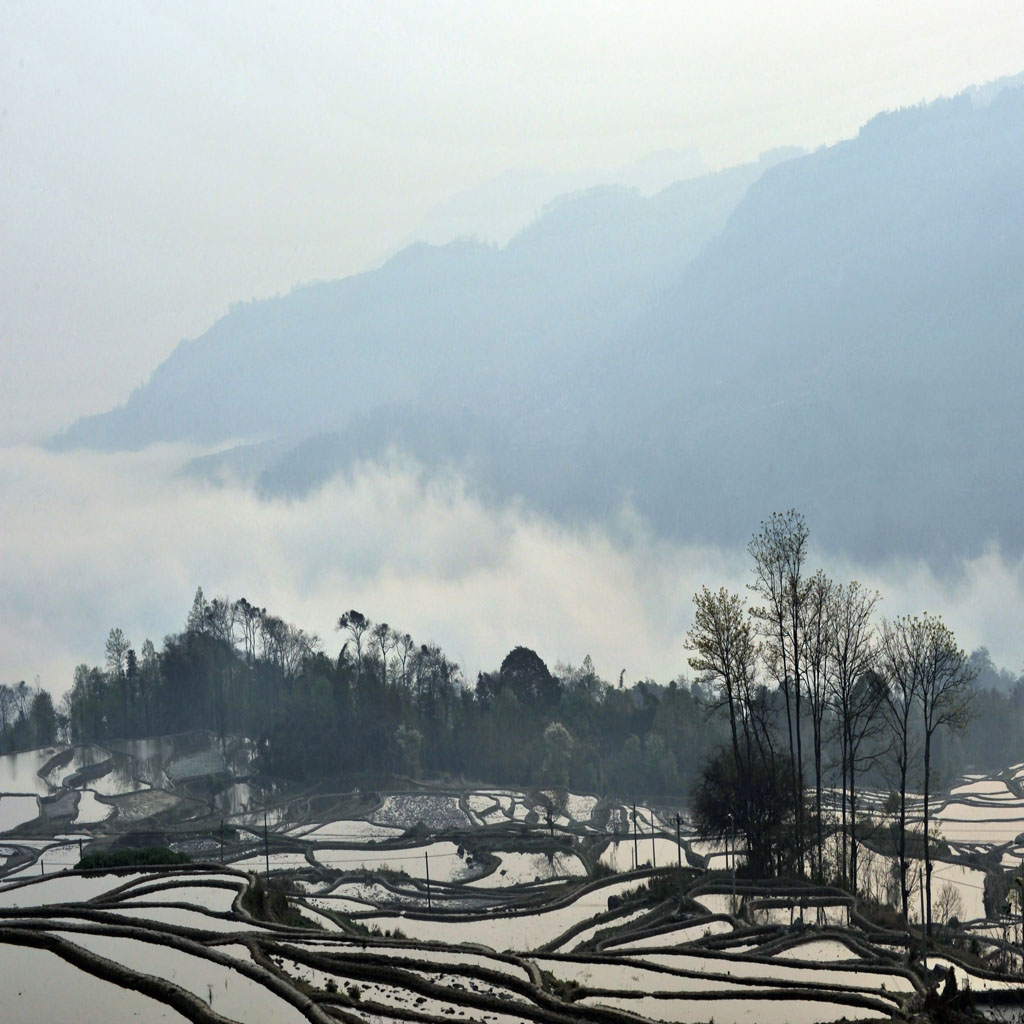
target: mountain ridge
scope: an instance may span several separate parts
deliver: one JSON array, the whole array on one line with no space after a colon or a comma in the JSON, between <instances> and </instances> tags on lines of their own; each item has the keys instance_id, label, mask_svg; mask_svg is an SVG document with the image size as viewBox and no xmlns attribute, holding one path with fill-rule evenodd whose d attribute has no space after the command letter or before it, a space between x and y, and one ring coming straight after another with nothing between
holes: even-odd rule
<instances>
[{"instance_id":1,"label":"mountain ridge","mask_svg":"<svg viewBox=\"0 0 1024 1024\"><path fill-rule=\"evenodd\" d=\"M752 509L799 506L817 523L822 540L863 557L920 556L941 561L965 557L995 543L1011 554L1024 552L1016 506L1024 476L1003 448L1019 442L1024 421L1015 392L1024 372L1024 197L1024 89L1009 87L979 103L969 94L873 117L853 139L799 157L688 180L646 199L620 189L595 190L558 204L501 249L469 242L407 249L375 272L305 293L347 328L343 344L303 342L305 325L284 300L251 308L252 331L222 321L176 357L212 351L219 332L235 331L215 367L183 364L192 415L173 408L174 392L138 391L123 409L71 427L57 445L186 437L184 427L203 426L194 441L244 437L257 412L265 431L252 439L292 438L249 475L264 496L301 496L350 464L397 448L431 466L455 467L488 496L525 498L534 508L563 517L600 517L627 500L662 534L724 545L745 541ZM150 383L171 373L172 356ZM215 391L227 379L236 398ZM130 434L133 417L150 431ZM204 401L218 413L202 420Z\"/></svg>"}]
</instances>

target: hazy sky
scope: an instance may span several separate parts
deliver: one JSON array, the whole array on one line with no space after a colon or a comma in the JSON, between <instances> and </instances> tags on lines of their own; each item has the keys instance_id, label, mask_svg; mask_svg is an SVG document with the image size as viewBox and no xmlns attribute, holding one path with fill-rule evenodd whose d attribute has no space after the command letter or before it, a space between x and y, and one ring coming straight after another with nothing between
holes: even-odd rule
<instances>
[{"instance_id":1,"label":"hazy sky","mask_svg":"<svg viewBox=\"0 0 1024 1024\"><path fill-rule=\"evenodd\" d=\"M121 625L137 645L180 627L197 583L213 595L246 596L304 627L319 630L336 653L332 622L350 606L439 643L470 670L496 666L514 643L532 645L551 662L591 655L606 677L671 676L686 668L682 647L693 592L702 584L742 587L748 570L743 554L668 545L624 509L620 520L573 531L518 507L486 508L454 480L426 480L411 466L368 466L301 503L261 502L245 491L211 489L172 476L187 452L167 447L131 455L47 454L22 443L122 400L183 337L197 336L233 303L376 265L461 196L502 175L541 169L554 181L597 182L651 154L697 148L709 167L726 166L782 144L812 147L850 136L872 115L1024 70L1024 6L1019 1L930 2L533 2L127 3L0 0L0 679L34 679L64 691L76 661L100 662L107 629ZM939 581L918 563L870 571L824 562L839 579L857 576L887 592L886 612L941 610L966 646L987 643L999 663L1021 667L1024 567L988 554Z\"/></svg>"},{"instance_id":2,"label":"hazy sky","mask_svg":"<svg viewBox=\"0 0 1024 1024\"><path fill-rule=\"evenodd\" d=\"M34 437L123 399L182 338L199 334L233 302L289 290L297 282L343 275L377 262L396 248L440 203L507 170L539 168L566 173L617 167L658 151L696 146L708 164L721 167L783 143L813 146L852 134L871 115L1023 69L1024 7L1019 1L825 2L505 2L146 3L0 2L0 345L0 444Z\"/></svg>"}]
</instances>

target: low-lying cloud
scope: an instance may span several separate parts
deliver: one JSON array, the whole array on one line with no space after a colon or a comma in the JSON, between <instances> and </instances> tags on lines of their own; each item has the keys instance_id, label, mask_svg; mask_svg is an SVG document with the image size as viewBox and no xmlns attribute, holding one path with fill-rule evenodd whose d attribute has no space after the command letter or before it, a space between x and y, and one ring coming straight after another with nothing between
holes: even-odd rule
<instances>
[{"instance_id":1,"label":"low-lying cloud","mask_svg":"<svg viewBox=\"0 0 1024 1024\"><path fill-rule=\"evenodd\" d=\"M670 543L656 536L626 507L603 523L571 528L514 504L496 508L480 500L456 477L428 477L415 465L397 458L362 466L301 501L263 501L244 488L207 486L175 474L190 452L170 446L133 454L49 453L21 446L0 450L4 524L0 539L0 682L39 679L54 692L66 690L77 662L101 663L107 631L119 625L136 645L180 629L197 585L209 596L246 597L290 621L321 634L326 651L335 655L342 641L332 626L351 607L410 632L417 641L434 640L462 664L471 680L479 669L494 668L515 644L533 647L551 664L561 660L578 663L589 653L602 676L667 680L687 670L683 640L691 619L691 596L703 584L741 589L750 579L746 553ZM1019 627L1024 617L1024 563L1009 564L994 550L963 565L954 578L939 578L920 561L865 568L817 552L813 560L837 578L856 578L883 591L885 615L926 610L941 613L967 649L985 644L998 664L1019 670L1024 649ZM751 531L771 509L751 511Z\"/></svg>"}]
</instances>

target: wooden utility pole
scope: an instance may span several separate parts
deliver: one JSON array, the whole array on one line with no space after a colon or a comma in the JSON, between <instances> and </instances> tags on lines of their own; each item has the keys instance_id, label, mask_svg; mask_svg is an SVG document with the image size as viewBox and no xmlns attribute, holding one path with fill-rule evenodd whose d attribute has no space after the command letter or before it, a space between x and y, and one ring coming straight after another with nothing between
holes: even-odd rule
<instances>
[{"instance_id":1,"label":"wooden utility pole","mask_svg":"<svg viewBox=\"0 0 1024 1024\"><path fill-rule=\"evenodd\" d=\"M682 860L681 841L681 828L680 817L677 811L676 818L677 851L678 861L678 874L679 886L680 910L682 910L683 892Z\"/></svg>"},{"instance_id":2,"label":"wooden utility pole","mask_svg":"<svg viewBox=\"0 0 1024 1024\"><path fill-rule=\"evenodd\" d=\"M1021 957L1022 969L1024 969L1024 858L1022 858L1020 873L1014 880L1015 894L1018 905L1021 912L1021 926L1020 935Z\"/></svg>"},{"instance_id":3,"label":"wooden utility pole","mask_svg":"<svg viewBox=\"0 0 1024 1024\"><path fill-rule=\"evenodd\" d=\"M731 847L732 895L731 893L730 911L733 915L737 912L736 901L736 839L734 819L732 813L729 813ZM727 854L727 866L729 862L729 858ZM802 919L802 908L801 910L801 921Z\"/></svg>"},{"instance_id":4,"label":"wooden utility pole","mask_svg":"<svg viewBox=\"0 0 1024 1024\"><path fill-rule=\"evenodd\" d=\"M220 819L220 861L222 865L224 862L224 819Z\"/></svg>"},{"instance_id":5,"label":"wooden utility pole","mask_svg":"<svg viewBox=\"0 0 1024 1024\"><path fill-rule=\"evenodd\" d=\"M655 838L654 815L652 810L651 819L651 834L652 856L652 867L656 868L656 851Z\"/></svg>"},{"instance_id":6,"label":"wooden utility pole","mask_svg":"<svg viewBox=\"0 0 1024 1024\"><path fill-rule=\"evenodd\" d=\"M923 877L921 868L919 866L919 881L921 912L921 927L922 933L921 937L922 945L922 969L927 970L926 928L927 926L925 914L925 897L923 883Z\"/></svg>"},{"instance_id":7,"label":"wooden utility pole","mask_svg":"<svg viewBox=\"0 0 1024 1024\"><path fill-rule=\"evenodd\" d=\"M428 906L428 910L431 909L430 881L429 868L429 854L425 849L424 853L426 872L426 890Z\"/></svg>"},{"instance_id":8,"label":"wooden utility pole","mask_svg":"<svg viewBox=\"0 0 1024 1024\"><path fill-rule=\"evenodd\" d=\"M264 806L264 829L265 851L265 855L266 873L269 880L269 846L268 833L267 812Z\"/></svg>"},{"instance_id":9,"label":"wooden utility pole","mask_svg":"<svg viewBox=\"0 0 1024 1024\"><path fill-rule=\"evenodd\" d=\"M637 822L636 806L634 801L632 805L633 825L634 862L634 869L639 868L638 849Z\"/></svg>"}]
</instances>

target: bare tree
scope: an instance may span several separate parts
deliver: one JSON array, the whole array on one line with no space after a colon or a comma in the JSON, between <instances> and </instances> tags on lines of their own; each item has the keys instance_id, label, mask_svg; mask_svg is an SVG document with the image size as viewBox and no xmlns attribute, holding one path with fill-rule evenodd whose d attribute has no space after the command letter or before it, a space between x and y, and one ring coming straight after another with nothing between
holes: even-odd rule
<instances>
[{"instance_id":1,"label":"bare tree","mask_svg":"<svg viewBox=\"0 0 1024 1024\"><path fill-rule=\"evenodd\" d=\"M256 659L257 651L257 641L259 634L261 618L266 614L266 610L251 604L243 596L234 605L233 625L235 629L239 634L246 660L250 665Z\"/></svg>"},{"instance_id":2,"label":"bare tree","mask_svg":"<svg viewBox=\"0 0 1024 1024\"><path fill-rule=\"evenodd\" d=\"M817 863L816 870L819 881L824 881L824 847L822 789L823 765L822 761L824 717L828 703L828 680L832 671L832 634L834 627L831 616L834 584L820 569L808 581L805 603L806 611L802 624L802 642L805 653L806 669L804 677L805 689L811 721L815 778L815 807Z\"/></svg>"},{"instance_id":3,"label":"bare tree","mask_svg":"<svg viewBox=\"0 0 1024 1024\"><path fill-rule=\"evenodd\" d=\"M773 513L749 543L748 550L754 561L754 583L749 587L764 603L750 612L758 622L768 666L784 695L789 736L792 794L796 826L797 854L801 873L804 865L804 795L801 726L801 698L804 663L801 639L806 585L803 575L807 549L808 530L803 516L794 510L783 513Z\"/></svg>"},{"instance_id":4,"label":"bare tree","mask_svg":"<svg viewBox=\"0 0 1024 1024\"><path fill-rule=\"evenodd\" d=\"M963 650L958 647L953 634L939 617L926 614L904 622L904 629L910 634L912 647L917 664L918 691L922 715L924 750L923 796L925 881L927 931L931 930L932 914L931 860L929 842L931 763L932 742L939 729L963 730L969 719L973 692L970 685L976 675Z\"/></svg>"},{"instance_id":5,"label":"bare tree","mask_svg":"<svg viewBox=\"0 0 1024 1024\"><path fill-rule=\"evenodd\" d=\"M961 919L963 912L963 902L959 892L955 885L946 881L939 889L936 905L936 912L939 920L944 927L954 918Z\"/></svg>"},{"instance_id":6,"label":"bare tree","mask_svg":"<svg viewBox=\"0 0 1024 1024\"><path fill-rule=\"evenodd\" d=\"M204 610L204 630L218 640L231 644L233 640L235 617L237 613L237 605L225 598L216 598L207 604Z\"/></svg>"},{"instance_id":7,"label":"bare tree","mask_svg":"<svg viewBox=\"0 0 1024 1024\"><path fill-rule=\"evenodd\" d=\"M207 628L207 610L208 606L201 587L198 587L194 596L193 604L187 616L186 633L204 633Z\"/></svg>"},{"instance_id":8,"label":"bare tree","mask_svg":"<svg viewBox=\"0 0 1024 1024\"><path fill-rule=\"evenodd\" d=\"M401 634L396 631L393 634L393 644L400 667L402 688L406 689L408 685L408 665L410 657L415 652L416 647L409 633Z\"/></svg>"},{"instance_id":9,"label":"bare tree","mask_svg":"<svg viewBox=\"0 0 1024 1024\"><path fill-rule=\"evenodd\" d=\"M111 628L105 646L106 661L109 675L116 682L120 700L120 720L118 732L122 735L127 735L128 702L127 656L131 645L123 632L120 628Z\"/></svg>"},{"instance_id":10,"label":"bare tree","mask_svg":"<svg viewBox=\"0 0 1024 1024\"><path fill-rule=\"evenodd\" d=\"M286 679L292 681L297 677L304 662L319 651L321 642L318 635L289 624L285 627L282 668Z\"/></svg>"},{"instance_id":11,"label":"bare tree","mask_svg":"<svg viewBox=\"0 0 1024 1024\"><path fill-rule=\"evenodd\" d=\"M858 770L868 768L874 755L871 745L881 726L879 711L886 692L880 680L872 671L876 661L875 634L871 620L880 595L854 582L834 586L831 596L831 619L832 671L829 677L829 694L839 735L841 756L841 816L843 839L841 858L842 874L847 876L847 808L849 808L849 883L854 894L858 891L858 869L856 779Z\"/></svg>"},{"instance_id":12,"label":"bare tree","mask_svg":"<svg viewBox=\"0 0 1024 1024\"><path fill-rule=\"evenodd\" d=\"M755 672L756 644L752 627L741 596L729 593L724 587L715 593L704 587L694 596L695 620L687 635L687 648L696 653L687 660L692 669L700 673L703 682L712 682L719 697L716 706L725 706L728 710L734 759L740 772L749 767L752 753L748 713L745 700Z\"/></svg>"},{"instance_id":13,"label":"bare tree","mask_svg":"<svg viewBox=\"0 0 1024 1024\"><path fill-rule=\"evenodd\" d=\"M0 684L0 732L5 731L9 725L14 722L16 710L16 693L14 688L6 684Z\"/></svg>"},{"instance_id":14,"label":"bare tree","mask_svg":"<svg viewBox=\"0 0 1024 1024\"><path fill-rule=\"evenodd\" d=\"M277 616L269 614L260 615L258 637L261 649L260 658L271 663L283 672L288 627L284 620Z\"/></svg>"},{"instance_id":15,"label":"bare tree","mask_svg":"<svg viewBox=\"0 0 1024 1024\"><path fill-rule=\"evenodd\" d=\"M705 588L694 596L695 622L687 637L688 649L695 652L688 664L703 675L701 681L712 685L711 707L728 709L732 749L731 765L727 764L728 755L723 751L706 767L700 786L703 820L709 828L739 826L746 835L751 861L765 870L781 864L790 847L781 834L788 802L783 795L791 773L784 759L778 758L775 750L776 694L757 681L757 645L754 627L740 596L721 589L716 593Z\"/></svg>"},{"instance_id":16,"label":"bare tree","mask_svg":"<svg viewBox=\"0 0 1024 1024\"><path fill-rule=\"evenodd\" d=\"M919 693L919 671L917 646L911 619L904 617L892 622L883 622L880 650L880 663L887 684L884 708L891 741L889 751L896 773L898 785L898 864L901 907L904 920L909 920L909 899L913 880L908 877L909 864L907 850L907 783L911 765L917 754L914 743L913 726Z\"/></svg>"},{"instance_id":17,"label":"bare tree","mask_svg":"<svg viewBox=\"0 0 1024 1024\"><path fill-rule=\"evenodd\" d=\"M386 622L381 622L371 628L371 637L380 651L381 659L382 687L386 688L387 682L388 655L395 645L395 634Z\"/></svg>"},{"instance_id":18,"label":"bare tree","mask_svg":"<svg viewBox=\"0 0 1024 1024\"><path fill-rule=\"evenodd\" d=\"M121 679L125 672L126 664L126 657L130 644L122 630L115 627L110 630L105 646L105 653L108 673L115 679Z\"/></svg>"},{"instance_id":19,"label":"bare tree","mask_svg":"<svg viewBox=\"0 0 1024 1024\"><path fill-rule=\"evenodd\" d=\"M353 609L346 612L338 619L337 630L347 631L355 648L356 671L357 683L361 678L363 636L370 627L370 621L361 613Z\"/></svg>"}]
</instances>

